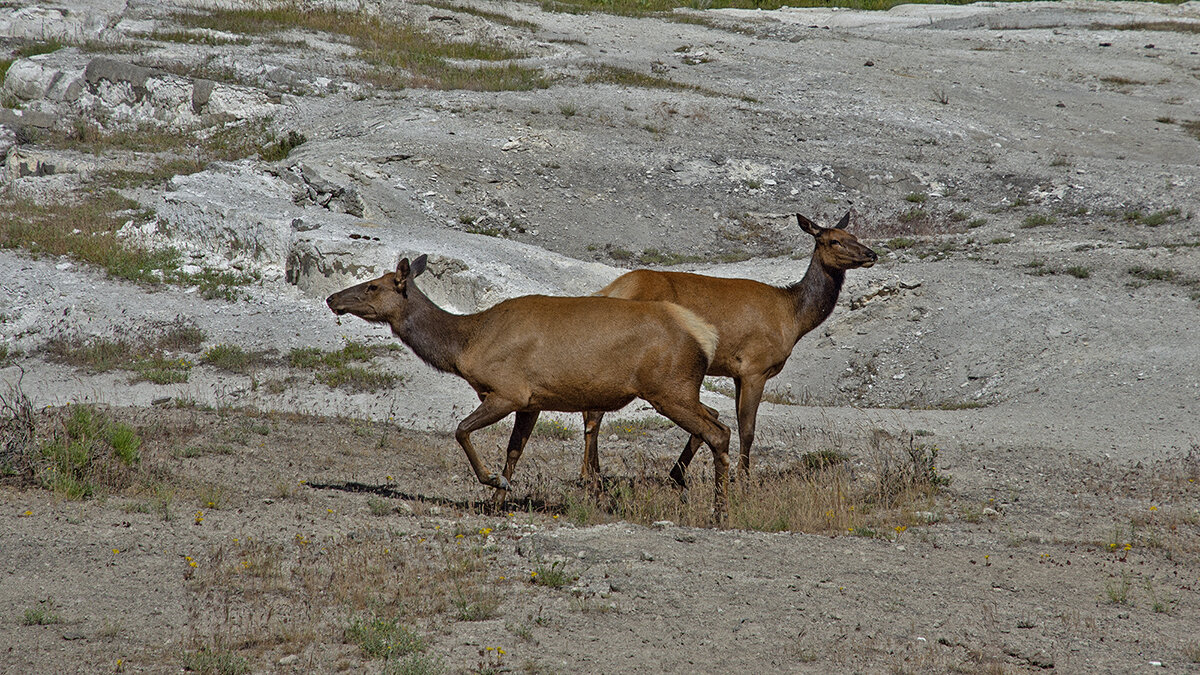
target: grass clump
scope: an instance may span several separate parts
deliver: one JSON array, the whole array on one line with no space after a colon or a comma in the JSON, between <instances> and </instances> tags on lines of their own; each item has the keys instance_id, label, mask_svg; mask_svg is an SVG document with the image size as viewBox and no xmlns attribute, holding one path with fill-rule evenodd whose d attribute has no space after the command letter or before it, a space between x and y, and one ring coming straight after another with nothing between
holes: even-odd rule
<instances>
[{"instance_id":1,"label":"grass clump","mask_svg":"<svg viewBox=\"0 0 1200 675\"><path fill-rule=\"evenodd\" d=\"M186 652L182 660L182 665L184 669L204 675L245 675L251 672L251 667L245 658L229 650L213 649L203 647L197 650Z\"/></svg>"},{"instance_id":2,"label":"grass clump","mask_svg":"<svg viewBox=\"0 0 1200 675\"><path fill-rule=\"evenodd\" d=\"M205 363L226 371L244 374L249 372L254 366L261 362L261 355L247 352L237 345L217 344L205 351L201 359Z\"/></svg>"},{"instance_id":3,"label":"grass clump","mask_svg":"<svg viewBox=\"0 0 1200 675\"><path fill-rule=\"evenodd\" d=\"M39 475L43 486L69 499L85 499L101 492L123 489L131 484L133 476L140 462L141 439L134 429L109 417L88 405L72 406L61 430L43 445L41 453L45 468Z\"/></svg>"},{"instance_id":4,"label":"grass clump","mask_svg":"<svg viewBox=\"0 0 1200 675\"><path fill-rule=\"evenodd\" d=\"M187 382L193 362L183 356L171 356L169 352L196 352L205 337L204 332L190 320L179 319L148 334L134 337L98 338L83 338L76 336L56 336L46 343L46 353L53 360L98 373L119 370L132 371L131 382L146 381L161 384Z\"/></svg>"},{"instance_id":5,"label":"grass clump","mask_svg":"<svg viewBox=\"0 0 1200 675\"><path fill-rule=\"evenodd\" d=\"M390 386L402 380L401 376L354 364L371 362L378 355L397 348L393 345L373 347L348 340L342 349L325 353L317 348L298 348L291 351L287 358L288 364L294 368L316 371L313 379L332 388L340 388L361 392L370 392Z\"/></svg>"},{"instance_id":6,"label":"grass clump","mask_svg":"<svg viewBox=\"0 0 1200 675\"><path fill-rule=\"evenodd\" d=\"M539 419L536 423L533 430L533 435L553 438L560 440L570 440L576 437L576 430L566 426L558 420L554 419Z\"/></svg>"},{"instance_id":7,"label":"grass clump","mask_svg":"<svg viewBox=\"0 0 1200 675\"><path fill-rule=\"evenodd\" d=\"M1021 226L1023 228L1030 228L1054 224L1058 221L1054 216L1043 214L1033 214L1023 219Z\"/></svg>"},{"instance_id":8,"label":"grass clump","mask_svg":"<svg viewBox=\"0 0 1200 675\"><path fill-rule=\"evenodd\" d=\"M424 639L412 629L402 624L398 618L385 618L376 616L368 618L355 618L345 630L345 638L347 642L358 645L364 654L371 658L388 659L423 651L427 648Z\"/></svg>"},{"instance_id":9,"label":"grass clump","mask_svg":"<svg viewBox=\"0 0 1200 675\"><path fill-rule=\"evenodd\" d=\"M26 609L21 620L21 625L28 626L33 626L50 625L62 623L63 620L57 612L52 597L39 601L37 605Z\"/></svg>"},{"instance_id":10,"label":"grass clump","mask_svg":"<svg viewBox=\"0 0 1200 675\"><path fill-rule=\"evenodd\" d=\"M530 582L536 585L551 588L562 588L576 581L580 575L568 571L563 561L555 561L549 565L541 564L530 574Z\"/></svg>"},{"instance_id":11,"label":"grass clump","mask_svg":"<svg viewBox=\"0 0 1200 675\"><path fill-rule=\"evenodd\" d=\"M715 92L709 91L695 85L688 84L622 67L600 64L593 64L584 79L586 84L609 84L618 86L675 91L691 91L712 95L720 95Z\"/></svg>"},{"instance_id":12,"label":"grass clump","mask_svg":"<svg viewBox=\"0 0 1200 675\"><path fill-rule=\"evenodd\" d=\"M398 90L409 87L487 91L529 90L546 87L550 84L540 70L515 63L525 55L492 42L444 40L412 25L391 21L382 15L330 6L320 7L295 0L277 0L242 8L217 9L207 14L182 14L177 17L186 25L239 34L266 34L298 29L315 31L333 35L355 48L365 67L359 75L365 80L379 87ZM475 66L462 65L465 61L506 62Z\"/></svg>"},{"instance_id":13,"label":"grass clump","mask_svg":"<svg viewBox=\"0 0 1200 675\"><path fill-rule=\"evenodd\" d=\"M674 423L663 417L656 415L652 415L641 418L619 418L606 423L600 432L603 437L617 436L621 440L632 440L644 436L651 431L669 429L675 427Z\"/></svg>"},{"instance_id":14,"label":"grass clump","mask_svg":"<svg viewBox=\"0 0 1200 675\"><path fill-rule=\"evenodd\" d=\"M19 384L9 384L7 390L0 394L0 476L9 475L20 475L31 476L35 470L37 453L37 430L32 403L21 389Z\"/></svg>"}]
</instances>

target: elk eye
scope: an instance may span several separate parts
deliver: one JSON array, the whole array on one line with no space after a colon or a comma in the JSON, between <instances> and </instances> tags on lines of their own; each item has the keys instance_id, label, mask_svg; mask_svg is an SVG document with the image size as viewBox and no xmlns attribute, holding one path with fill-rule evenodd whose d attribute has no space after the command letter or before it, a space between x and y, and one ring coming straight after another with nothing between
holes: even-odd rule
<instances>
[{"instance_id":1,"label":"elk eye","mask_svg":"<svg viewBox=\"0 0 1200 675\"><path fill-rule=\"evenodd\" d=\"M836 239L832 241L832 245L835 246L841 247L843 245L841 241Z\"/></svg>"},{"instance_id":2,"label":"elk eye","mask_svg":"<svg viewBox=\"0 0 1200 675\"><path fill-rule=\"evenodd\" d=\"M373 292L378 290L378 285L374 284L370 284L369 286L368 284L367 290Z\"/></svg>"}]
</instances>

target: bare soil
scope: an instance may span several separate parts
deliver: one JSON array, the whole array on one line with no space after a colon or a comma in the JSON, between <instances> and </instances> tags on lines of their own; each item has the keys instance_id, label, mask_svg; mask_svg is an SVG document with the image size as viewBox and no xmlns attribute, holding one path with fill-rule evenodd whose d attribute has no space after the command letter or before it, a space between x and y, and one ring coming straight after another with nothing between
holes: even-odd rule
<instances>
[{"instance_id":1,"label":"bare soil","mask_svg":"<svg viewBox=\"0 0 1200 675\"><path fill-rule=\"evenodd\" d=\"M359 393L328 387L278 360L295 347L390 343L387 332L330 315L319 299L287 283L283 260L260 260L268 279L235 302L199 299L193 289L136 287L70 262L0 250L0 336L8 350L0 376L32 399L42 431L60 431L71 406L91 403L140 432L142 463L129 489L74 502L13 476L0 483L0 672L178 672L206 650L243 659L251 672L382 672L404 661L372 658L346 634L356 618L399 614L428 643L420 658L449 672L1080 672L1200 671L1200 402L1200 172L1195 161L1200 142L1185 123L1200 119L1198 4L1038 2L957 7L902 6L885 13L826 10L686 12L702 22L541 12L535 5L481 2L476 6L534 22L537 30L501 27L473 14L412 4L387 8L447 34L488 35L531 51L530 61L563 78L547 90L499 93L343 89L289 96L280 122L310 139L281 164L215 165L185 182L139 192L139 200L168 214L202 185L278 185L289 162L306 162L362 194L371 228L467 229L463 213L538 251L628 268L649 248L694 257L679 268L786 284L803 276L810 243L784 216L799 210L827 225L853 207L853 228L882 255L876 268L851 272L835 315L801 342L760 413L755 459L764 472L788 469L816 450L839 450L860 473L869 465L873 438L911 436L939 450L937 469L952 482L899 516L909 526L864 536L631 523L612 513L600 525L580 525L579 438L534 437L519 470L509 512L492 513L449 431L475 404L465 383L431 370L405 350L379 357L375 366L403 377L393 389ZM128 371L94 373L47 358L50 337L139 335L184 318L205 331L205 347L230 343L274 358L241 375L197 363L184 384L131 383ZM613 484L661 474L684 440L678 430L654 430L631 440L603 439L603 464ZM308 43L218 47L233 60L253 56L283 72L338 75L345 54ZM670 78L702 90L660 90L582 81L595 62ZM208 219L275 218L274 207L232 192ZM166 21L167 5L94 5L113 19ZM71 178L30 176L12 180L17 194L52 194ZM685 501L709 503L711 466L699 457ZM506 434L497 428L478 442L498 466ZM703 399L733 420L731 399L707 390ZM319 223L326 208L300 199L289 205ZM154 59L198 59L191 46L177 45ZM26 613L42 608L61 620L40 625ZM564 575L562 586L539 584L535 573ZM522 290L497 277L496 293Z\"/></svg>"}]
</instances>

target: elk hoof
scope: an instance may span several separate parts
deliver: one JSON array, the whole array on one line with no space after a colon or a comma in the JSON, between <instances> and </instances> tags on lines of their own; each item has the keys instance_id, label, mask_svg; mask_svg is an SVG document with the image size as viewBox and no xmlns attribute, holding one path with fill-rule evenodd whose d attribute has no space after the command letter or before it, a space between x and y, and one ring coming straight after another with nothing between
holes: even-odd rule
<instances>
[{"instance_id":1,"label":"elk hoof","mask_svg":"<svg viewBox=\"0 0 1200 675\"><path fill-rule=\"evenodd\" d=\"M499 490L507 491L511 490L511 485L505 477L501 475L494 475L484 482L484 483Z\"/></svg>"}]
</instances>

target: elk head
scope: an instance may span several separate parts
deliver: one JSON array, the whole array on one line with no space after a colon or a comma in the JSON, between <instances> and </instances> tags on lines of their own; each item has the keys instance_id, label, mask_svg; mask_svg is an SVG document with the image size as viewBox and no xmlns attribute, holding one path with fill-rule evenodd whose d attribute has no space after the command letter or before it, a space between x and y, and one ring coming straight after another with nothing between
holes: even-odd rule
<instances>
[{"instance_id":1,"label":"elk head","mask_svg":"<svg viewBox=\"0 0 1200 675\"><path fill-rule=\"evenodd\" d=\"M372 323L390 323L394 325L407 314L408 292L411 286L411 280L422 273L426 269L427 255L422 255L410 264L408 258L401 258L395 272L390 272L380 277L351 287L331 295L327 299L327 304L334 313L339 316L350 313Z\"/></svg>"},{"instance_id":2,"label":"elk head","mask_svg":"<svg viewBox=\"0 0 1200 675\"><path fill-rule=\"evenodd\" d=\"M874 265L878 258L875 252L863 244L852 234L845 230L850 218L849 210L833 228L823 228L800 214L795 214L801 228L816 239L816 243L813 256L827 268L841 270L860 268L868 268Z\"/></svg>"}]
</instances>

